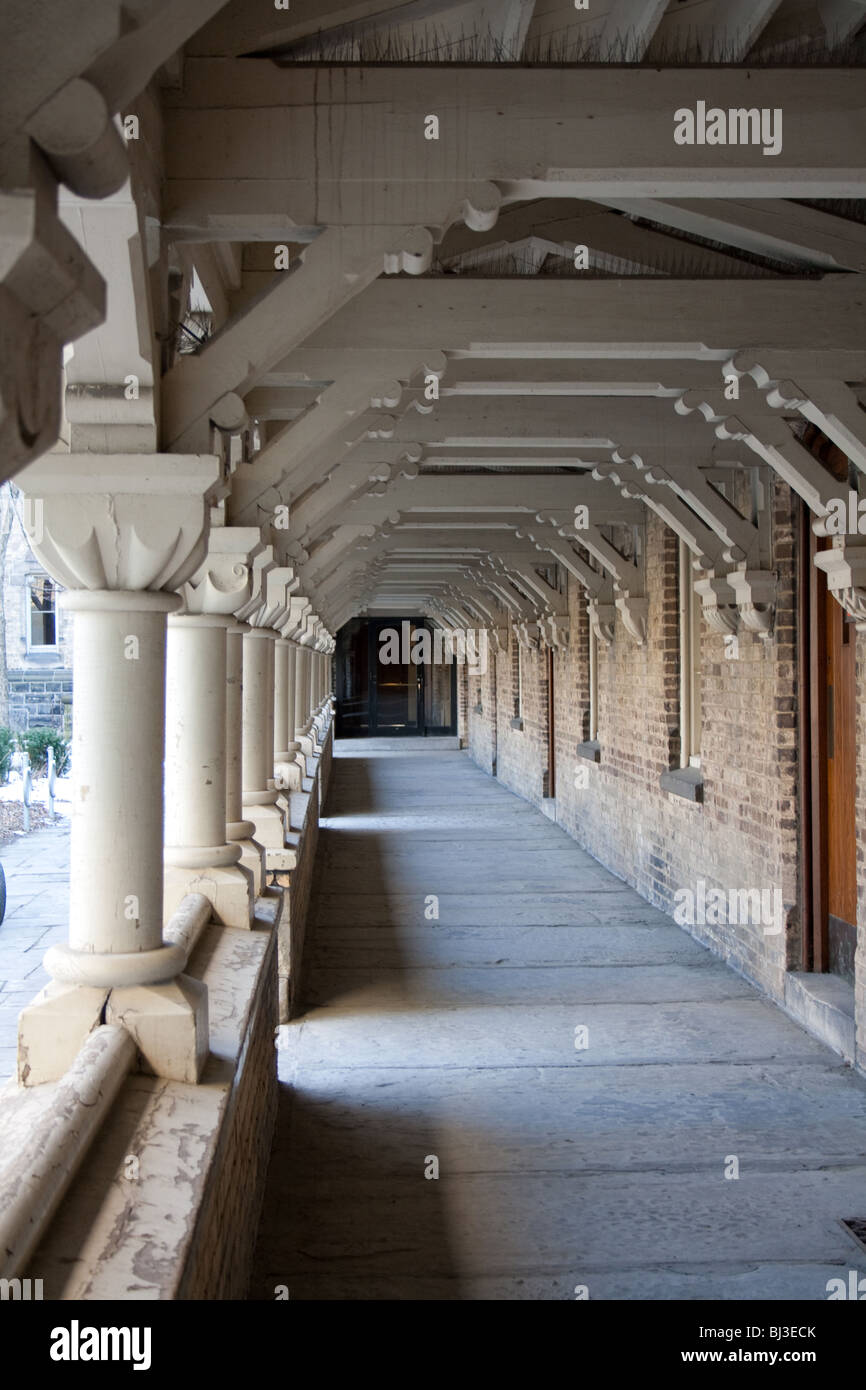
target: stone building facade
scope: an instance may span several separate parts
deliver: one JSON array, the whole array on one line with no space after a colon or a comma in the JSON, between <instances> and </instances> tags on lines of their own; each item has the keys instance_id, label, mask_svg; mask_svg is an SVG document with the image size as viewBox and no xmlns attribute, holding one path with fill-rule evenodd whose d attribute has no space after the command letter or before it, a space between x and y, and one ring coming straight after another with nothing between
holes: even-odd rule
<instances>
[{"instance_id":1,"label":"stone building facade","mask_svg":"<svg viewBox=\"0 0 866 1390\"><path fill-rule=\"evenodd\" d=\"M15 520L10 534L3 577L3 594L6 634L6 657L9 686L8 726L18 733L41 727L51 727L69 734L71 727L72 671L72 616L61 608L57 601L62 588L54 582L35 556L23 529Z\"/></svg>"}]
</instances>

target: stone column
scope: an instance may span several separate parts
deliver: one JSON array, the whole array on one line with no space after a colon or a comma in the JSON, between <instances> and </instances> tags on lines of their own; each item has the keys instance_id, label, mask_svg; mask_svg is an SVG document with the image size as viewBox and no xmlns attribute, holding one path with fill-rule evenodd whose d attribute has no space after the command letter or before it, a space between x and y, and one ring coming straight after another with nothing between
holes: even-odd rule
<instances>
[{"instance_id":1,"label":"stone column","mask_svg":"<svg viewBox=\"0 0 866 1390\"><path fill-rule=\"evenodd\" d=\"M182 591L187 613L169 619L167 677L165 912L168 917L187 893L200 892L212 902L215 920L224 925L249 929L253 923L256 885L250 868L241 864L243 849L236 840L227 840L227 633L237 625L231 611L250 596L251 578L247 558L258 534L249 528L216 527L211 533L207 558Z\"/></svg>"},{"instance_id":2,"label":"stone column","mask_svg":"<svg viewBox=\"0 0 866 1390\"><path fill-rule=\"evenodd\" d=\"M242 746L243 816L254 824L254 838L266 849L284 849L284 816L277 805L278 795L273 776L273 679L271 657L275 635L268 628L250 627L243 637L243 720Z\"/></svg>"},{"instance_id":3,"label":"stone column","mask_svg":"<svg viewBox=\"0 0 866 1390\"><path fill-rule=\"evenodd\" d=\"M287 747L293 760L298 750L298 745L295 739L296 717L296 675L298 648L294 642L289 641L287 656L287 725L289 741Z\"/></svg>"},{"instance_id":4,"label":"stone column","mask_svg":"<svg viewBox=\"0 0 866 1390\"><path fill-rule=\"evenodd\" d=\"M299 644L296 662L296 688L295 703L296 737L299 741L308 735L310 724L310 648Z\"/></svg>"},{"instance_id":5,"label":"stone column","mask_svg":"<svg viewBox=\"0 0 866 1390\"><path fill-rule=\"evenodd\" d=\"M318 743L322 743L327 723L327 717L324 705L324 686L323 653L319 648L312 653L314 674L313 717L313 731Z\"/></svg>"},{"instance_id":6,"label":"stone column","mask_svg":"<svg viewBox=\"0 0 866 1390\"><path fill-rule=\"evenodd\" d=\"M207 993L204 985L183 975L184 950L163 943L163 784L166 615L182 606L174 590L193 568L206 524L206 494L220 482L216 458L149 455L146 463L150 491L142 494L142 469L139 457L46 455L25 474L28 495L42 503L33 548L50 574L69 590L60 601L74 613L73 810L72 814L69 941L48 950L44 963L53 980L20 1016L18 1072L21 1084L34 1085L58 1078L67 1070L88 1034L103 1021L122 1023L136 1040L144 1069L169 1078L196 1082L208 1053Z\"/></svg>"},{"instance_id":7,"label":"stone column","mask_svg":"<svg viewBox=\"0 0 866 1390\"><path fill-rule=\"evenodd\" d=\"M278 637L274 646L274 765L287 761L289 737L288 726L288 712L289 642L284 637Z\"/></svg>"},{"instance_id":8,"label":"stone column","mask_svg":"<svg viewBox=\"0 0 866 1390\"><path fill-rule=\"evenodd\" d=\"M226 840L238 843L241 849L241 863L252 872L255 895L261 894L264 881L264 847L254 839L255 826L252 820L244 818L243 802L242 751L243 702L243 637L250 629L248 624L236 621L226 633Z\"/></svg>"},{"instance_id":9,"label":"stone column","mask_svg":"<svg viewBox=\"0 0 866 1390\"><path fill-rule=\"evenodd\" d=\"M316 652L316 683L315 704L317 709L320 709L324 700L323 659L321 651Z\"/></svg>"},{"instance_id":10,"label":"stone column","mask_svg":"<svg viewBox=\"0 0 866 1390\"><path fill-rule=\"evenodd\" d=\"M286 792L302 790L302 774L297 759L299 745L295 739L295 691L297 646L284 637L278 641L276 649L278 661L275 683L275 775L278 786ZM286 806L290 804L286 796Z\"/></svg>"}]
</instances>

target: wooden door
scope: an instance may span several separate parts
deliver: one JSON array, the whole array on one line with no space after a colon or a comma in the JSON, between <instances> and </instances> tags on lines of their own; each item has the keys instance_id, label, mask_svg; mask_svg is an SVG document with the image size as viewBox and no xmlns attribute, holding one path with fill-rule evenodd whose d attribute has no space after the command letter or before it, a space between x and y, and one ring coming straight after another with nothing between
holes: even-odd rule
<instances>
[{"instance_id":1,"label":"wooden door","mask_svg":"<svg viewBox=\"0 0 866 1390\"><path fill-rule=\"evenodd\" d=\"M833 973L853 978L853 959L857 914L856 844L855 820L856 810L856 733L855 716L856 680L854 628L829 590L826 594L826 675L827 857L828 969Z\"/></svg>"},{"instance_id":2,"label":"wooden door","mask_svg":"<svg viewBox=\"0 0 866 1390\"><path fill-rule=\"evenodd\" d=\"M801 559L801 612L800 623L802 719L801 724L803 893L805 913L803 969L833 973L853 981L857 909L856 852L856 676L854 628L827 586L825 574L814 565L815 552L832 544L828 538L816 539L811 530L809 514L804 508Z\"/></svg>"}]
</instances>

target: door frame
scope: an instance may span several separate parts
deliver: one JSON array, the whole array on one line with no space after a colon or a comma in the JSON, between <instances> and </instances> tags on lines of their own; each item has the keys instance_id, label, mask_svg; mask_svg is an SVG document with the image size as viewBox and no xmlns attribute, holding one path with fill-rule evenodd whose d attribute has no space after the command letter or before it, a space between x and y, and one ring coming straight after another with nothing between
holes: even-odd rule
<instances>
[{"instance_id":1,"label":"door frame","mask_svg":"<svg viewBox=\"0 0 866 1390\"><path fill-rule=\"evenodd\" d=\"M377 616L362 619L367 624L368 676L368 704L369 726L366 731L342 731L340 725L340 702L344 676L342 664L342 643L338 641L337 702L337 736L343 738L394 737L432 737L455 736L457 728L457 700L456 661L451 663L451 727L433 726L428 729L426 721L426 664L422 663L415 668L417 676L418 719L416 728L380 730L378 726L378 640L382 629L392 627L400 631L400 624L405 621L416 627L424 627L432 631L429 620L422 616Z\"/></svg>"},{"instance_id":2,"label":"door frame","mask_svg":"<svg viewBox=\"0 0 866 1390\"><path fill-rule=\"evenodd\" d=\"M827 632L820 572L813 561L818 548L810 509L800 501L800 543L798 550L798 673L800 693L800 851L803 915L801 949L801 969L806 972L825 973L829 966L828 804L826 663L827 657Z\"/></svg>"}]
</instances>

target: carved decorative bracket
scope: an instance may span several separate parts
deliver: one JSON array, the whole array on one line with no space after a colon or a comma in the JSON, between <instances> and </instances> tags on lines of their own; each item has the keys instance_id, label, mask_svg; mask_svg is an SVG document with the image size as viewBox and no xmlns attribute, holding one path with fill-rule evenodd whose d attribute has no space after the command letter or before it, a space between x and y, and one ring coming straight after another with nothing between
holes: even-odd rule
<instances>
[{"instance_id":1,"label":"carved decorative bracket","mask_svg":"<svg viewBox=\"0 0 866 1390\"><path fill-rule=\"evenodd\" d=\"M737 630L737 615L734 592L725 576L710 575L694 581L694 588L702 600L703 617L711 631L721 635L734 634Z\"/></svg>"},{"instance_id":2,"label":"carved decorative bracket","mask_svg":"<svg viewBox=\"0 0 866 1390\"><path fill-rule=\"evenodd\" d=\"M828 588L847 614L854 619L857 632L866 632L866 545L844 542L830 549L818 552L815 558L815 565L826 573Z\"/></svg>"},{"instance_id":3,"label":"carved decorative bracket","mask_svg":"<svg viewBox=\"0 0 866 1390\"><path fill-rule=\"evenodd\" d=\"M770 637L773 625L776 595L776 575L767 571L748 570L744 567L735 569L728 574L728 581L735 594L735 600L744 627L764 640Z\"/></svg>"},{"instance_id":4,"label":"carved decorative bracket","mask_svg":"<svg viewBox=\"0 0 866 1390\"><path fill-rule=\"evenodd\" d=\"M533 622L519 622L514 624L514 630L519 644L529 650L538 650L541 632L538 624Z\"/></svg>"},{"instance_id":5,"label":"carved decorative bracket","mask_svg":"<svg viewBox=\"0 0 866 1390\"><path fill-rule=\"evenodd\" d=\"M552 649L563 650L568 646L570 627L568 616L563 614L548 614L541 618L538 625L545 644Z\"/></svg>"},{"instance_id":6,"label":"carved decorative bracket","mask_svg":"<svg viewBox=\"0 0 866 1390\"><path fill-rule=\"evenodd\" d=\"M612 602L603 602L596 598L590 598L587 603L587 610L591 627L598 641L607 647L613 642L614 638L616 608Z\"/></svg>"},{"instance_id":7,"label":"carved decorative bracket","mask_svg":"<svg viewBox=\"0 0 866 1390\"><path fill-rule=\"evenodd\" d=\"M628 634L637 645L642 645L646 642L648 617L648 599L628 594L622 594L615 597L615 608L619 613Z\"/></svg>"}]
</instances>

